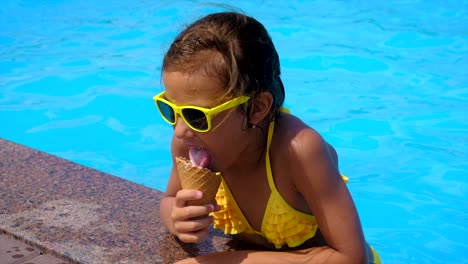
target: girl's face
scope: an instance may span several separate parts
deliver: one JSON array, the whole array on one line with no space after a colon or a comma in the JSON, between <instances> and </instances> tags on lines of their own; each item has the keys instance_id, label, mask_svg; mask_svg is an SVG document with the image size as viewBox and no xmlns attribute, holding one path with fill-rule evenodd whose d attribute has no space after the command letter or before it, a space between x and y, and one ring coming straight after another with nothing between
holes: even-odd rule
<instances>
[{"instance_id":1,"label":"girl's face","mask_svg":"<svg viewBox=\"0 0 468 264\"><path fill-rule=\"evenodd\" d=\"M192 147L205 149L211 154L211 163L209 167L214 170L221 170L230 166L239 159L240 155L248 146L248 129L246 129L245 116L236 108L232 108L218 114L212 118L212 129L204 133L197 132L188 127L182 118L178 117L177 122L174 126L174 136L182 141L188 148ZM218 80L208 77L201 73L188 74L180 72L163 72L163 80L165 87L165 95L166 99L177 105L190 105L208 108L217 106L233 98L222 98L225 91L223 86Z\"/></svg>"}]
</instances>

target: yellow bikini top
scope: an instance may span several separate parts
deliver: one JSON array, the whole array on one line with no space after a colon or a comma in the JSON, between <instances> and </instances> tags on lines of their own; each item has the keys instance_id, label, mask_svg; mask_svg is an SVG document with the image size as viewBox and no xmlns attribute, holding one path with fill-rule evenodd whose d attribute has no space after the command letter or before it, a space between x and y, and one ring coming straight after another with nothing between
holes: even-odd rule
<instances>
[{"instance_id":1,"label":"yellow bikini top","mask_svg":"<svg viewBox=\"0 0 468 264\"><path fill-rule=\"evenodd\" d=\"M223 231L227 234L238 234L243 232L251 234L257 234L264 237L278 249L287 244L290 247L295 247L300 245L315 235L318 226L315 216L300 212L293 208L285 201L276 188L273 180L270 163L269 151L274 129L274 120L269 125L266 156L266 172L269 185L271 192L264 215L260 232L253 229L243 214L236 202L227 184L223 178L215 199L222 209L211 214L214 218L214 227ZM347 178L344 178L347 182Z\"/></svg>"}]
</instances>

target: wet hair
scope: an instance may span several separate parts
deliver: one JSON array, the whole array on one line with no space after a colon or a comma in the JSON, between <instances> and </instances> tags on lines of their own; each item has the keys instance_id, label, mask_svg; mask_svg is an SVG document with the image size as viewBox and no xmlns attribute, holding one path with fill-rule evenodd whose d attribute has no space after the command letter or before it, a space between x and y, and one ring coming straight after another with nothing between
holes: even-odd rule
<instances>
[{"instance_id":1,"label":"wet hair","mask_svg":"<svg viewBox=\"0 0 468 264\"><path fill-rule=\"evenodd\" d=\"M278 55L271 38L263 25L255 19L238 12L221 12L207 15L187 26L175 39L164 57L162 70L167 72L202 73L209 77L217 79L225 88L225 96L232 96L246 95L254 97L261 92L270 92L273 97L273 103L268 117L271 121L278 116L285 97L284 87L280 77L280 64ZM244 110L248 113L251 107L251 100Z\"/></svg>"}]
</instances>

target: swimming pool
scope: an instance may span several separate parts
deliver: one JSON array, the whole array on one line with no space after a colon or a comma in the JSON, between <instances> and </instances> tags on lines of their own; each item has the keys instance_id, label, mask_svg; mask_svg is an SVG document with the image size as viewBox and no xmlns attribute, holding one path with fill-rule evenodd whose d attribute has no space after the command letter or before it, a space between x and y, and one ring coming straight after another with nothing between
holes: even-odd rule
<instances>
[{"instance_id":1,"label":"swimming pool","mask_svg":"<svg viewBox=\"0 0 468 264\"><path fill-rule=\"evenodd\" d=\"M358 1L305 1L296 0L283 3L263 1L226 1L262 21L270 32L280 54L284 81L287 90L286 105L322 134L339 152L342 172L351 177L349 187L357 205L368 241L378 249L385 263L467 263L467 220L468 122L466 117L468 108L468 67L467 2L463 1L430 2L426 1L399 1L362 3ZM0 137L54 154L162 191L169 171L169 142L172 131L159 117L151 99L161 89L159 72L163 53L176 33L188 22L208 12L222 10L222 6L208 5L201 1L104 1L100 4L74 0L52 1L5 1L0 8Z\"/></svg>"}]
</instances>

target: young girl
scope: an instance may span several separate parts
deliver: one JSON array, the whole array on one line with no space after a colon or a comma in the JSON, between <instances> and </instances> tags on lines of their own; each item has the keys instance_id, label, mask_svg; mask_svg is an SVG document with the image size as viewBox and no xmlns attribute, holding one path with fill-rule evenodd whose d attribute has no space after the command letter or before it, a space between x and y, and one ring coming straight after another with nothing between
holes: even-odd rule
<instances>
[{"instance_id":1,"label":"young girl","mask_svg":"<svg viewBox=\"0 0 468 264\"><path fill-rule=\"evenodd\" d=\"M211 224L236 238L262 246L265 250L241 250L216 253L184 260L179 263L380 263L377 253L366 243L355 206L338 167L338 159L335 150L313 129L281 107L286 96L280 76L279 58L271 39L263 25L253 18L235 12L224 12L209 15L193 23L177 36L164 58L162 72L165 91L154 98L164 119L174 127L171 151L174 165L176 156L189 157L215 171L222 173L222 181L216 197L217 204L188 205L189 201L200 199L203 194L199 191L181 189L177 168L173 166L164 199L161 204L160 212L164 223L170 232L186 243L198 243L206 238Z\"/></svg>"}]
</instances>

